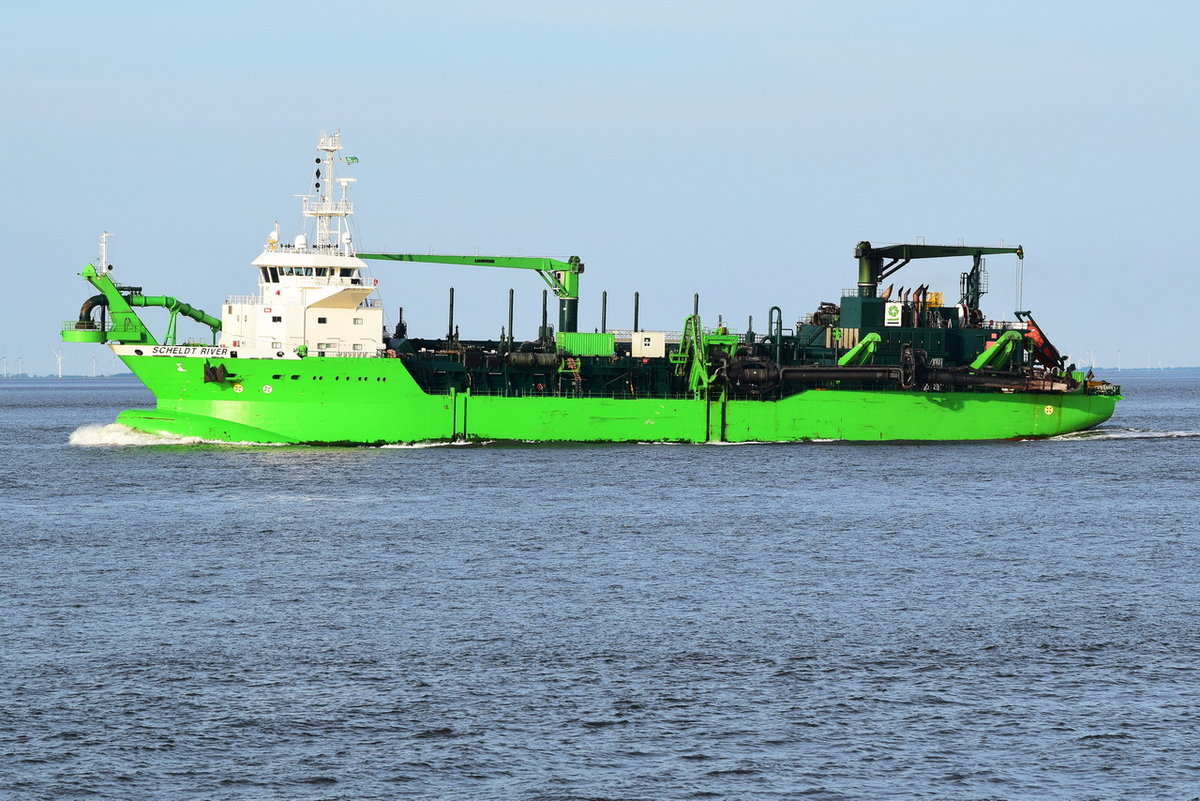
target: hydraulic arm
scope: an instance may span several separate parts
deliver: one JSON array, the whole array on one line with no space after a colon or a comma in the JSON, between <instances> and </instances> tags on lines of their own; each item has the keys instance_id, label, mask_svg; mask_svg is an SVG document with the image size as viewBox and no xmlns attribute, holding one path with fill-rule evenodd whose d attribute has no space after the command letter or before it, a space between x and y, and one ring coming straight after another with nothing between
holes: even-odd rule
<instances>
[{"instance_id":1,"label":"hydraulic arm","mask_svg":"<svg viewBox=\"0 0 1200 801\"><path fill-rule=\"evenodd\" d=\"M439 255L383 253L357 253L358 258L369 259L460 265L510 268L534 270L541 276L559 300L559 319L558 330L562 332L576 332L578 323L579 275L583 273L585 266L578 256L572 256L566 261L542 257Z\"/></svg>"}]
</instances>

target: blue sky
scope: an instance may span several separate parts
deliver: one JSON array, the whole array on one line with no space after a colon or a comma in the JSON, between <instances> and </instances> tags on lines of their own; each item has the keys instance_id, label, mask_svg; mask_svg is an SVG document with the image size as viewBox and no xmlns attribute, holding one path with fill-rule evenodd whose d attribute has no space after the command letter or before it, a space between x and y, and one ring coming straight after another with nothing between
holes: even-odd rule
<instances>
[{"instance_id":1,"label":"blue sky","mask_svg":"<svg viewBox=\"0 0 1200 801\"><path fill-rule=\"evenodd\" d=\"M289 234L299 222L297 194L307 190L317 132L339 128L355 165L358 241L362 249L583 256L581 329L599 325L600 290L609 290L609 327L629 327L633 292L640 291L642 327L678 329L698 291L704 319L763 329L772 304L792 320L855 284L854 243L927 242L1024 245L1024 300L1053 340L1077 361L1127 366L1200 364L1197 270L1186 249L1200 222L1200 47L1200 4L1192 2L591 2L146 2L45 2L8 6L0 41L7 64L0 99L7 136L2 210L8 242L0 263L11 294L0 330L0 354L34 374L53 371L58 328L91 292L76 273L95 256L98 233L109 229L118 280L216 312L226 296L254 291L253 260L276 219ZM414 334L440 335L451 285L464 336L495 336L505 321L508 287L517 289L517 336L532 337L540 320L540 281L521 272L379 264L375 269L391 318L402 305ZM1015 259L993 256L985 312L1009 320L1015 301ZM956 294L961 262L907 266L895 279ZM110 357L99 346L63 345L65 372L87 373L93 355L104 372Z\"/></svg>"}]
</instances>

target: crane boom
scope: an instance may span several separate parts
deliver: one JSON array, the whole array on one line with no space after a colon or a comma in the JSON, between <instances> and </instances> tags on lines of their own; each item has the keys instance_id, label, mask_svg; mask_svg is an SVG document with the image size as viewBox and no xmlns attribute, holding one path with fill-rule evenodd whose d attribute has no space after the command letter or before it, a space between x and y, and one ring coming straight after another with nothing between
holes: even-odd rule
<instances>
[{"instance_id":1,"label":"crane boom","mask_svg":"<svg viewBox=\"0 0 1200 801\"><path fill-rule=\"evenodd\" d=\"M559 332L575 332L577 328L579 289L579 275L583 273L585 266L578 256L572 256L566 261L544 257L504 256L479 256L387 253L357 253L358 258L367 259L473 266L497 267L534 270L541 276L559 300Z\"/></svg>"},{"instance_id":2,"label":"crane boom","mask_svg":"<svg viewBox=\"0 0 1200 801\"><path fill-rule=\"evenodd\" d=\"M858 294L864 297L874 297L880 281L894 273L914 259L939 258L969 256L973 258L972 270L962 274L962 295L961 302L971 309L978 308L980 297L984 291L982 284L982 256L994 254L1015 254L1019 259L1023 259L1023 248L936 245L914 244L900 244L874 248L869 241L861 241L856 245L855 256L859 263ZM884 259L890 260L884 265Z\"/></svg>"}]
</instances>

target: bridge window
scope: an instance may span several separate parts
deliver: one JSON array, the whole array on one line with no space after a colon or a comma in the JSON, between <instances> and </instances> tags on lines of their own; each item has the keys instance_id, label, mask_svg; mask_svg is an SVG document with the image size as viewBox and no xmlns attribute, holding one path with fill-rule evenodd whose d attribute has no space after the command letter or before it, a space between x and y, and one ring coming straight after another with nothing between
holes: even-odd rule
<instances>
[{"instance_id":1,"label":"bridge window","mask_svg":"<svg viewBox=\"0 0 1200 801\"><path fill-rule=\"evenodd\" d=\"M325 317L318 317L316 321L319 324L326 324L327 322L327 318Z\"/></svg>"},{"instance_id":2,"label":"bridge window","mask_svg":"<svg viewBox=\"0 0 1200 801\"><path fill-rule=\"evenodd\" d=\"M279 278L278 269L272 266L268 268L270 277L270 281L274 283L279 283Z\"/></svg>"}]
</instances>

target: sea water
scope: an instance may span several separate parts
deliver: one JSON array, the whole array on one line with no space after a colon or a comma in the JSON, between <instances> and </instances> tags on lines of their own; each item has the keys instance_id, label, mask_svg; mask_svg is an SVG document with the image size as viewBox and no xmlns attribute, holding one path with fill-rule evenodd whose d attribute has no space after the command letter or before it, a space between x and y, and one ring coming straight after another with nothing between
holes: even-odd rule
<instances>
[{"instance_id":1,"label":"sea water","mask_svg":"<svg viewBox=\"0 0 1200 801\"><path fill-rule=\"evenodd\" d=\"M148 437L111 424L119 409L149 405L149 394L129 380L5 380L0 391L0 799L207 799L1189 799L1200 797L1200 501L1200 370L1113 373L1127 396L1101 430L1038 442L696 446L470 446L411 448L236 447Z\"/></svg>"}]
</instances>

